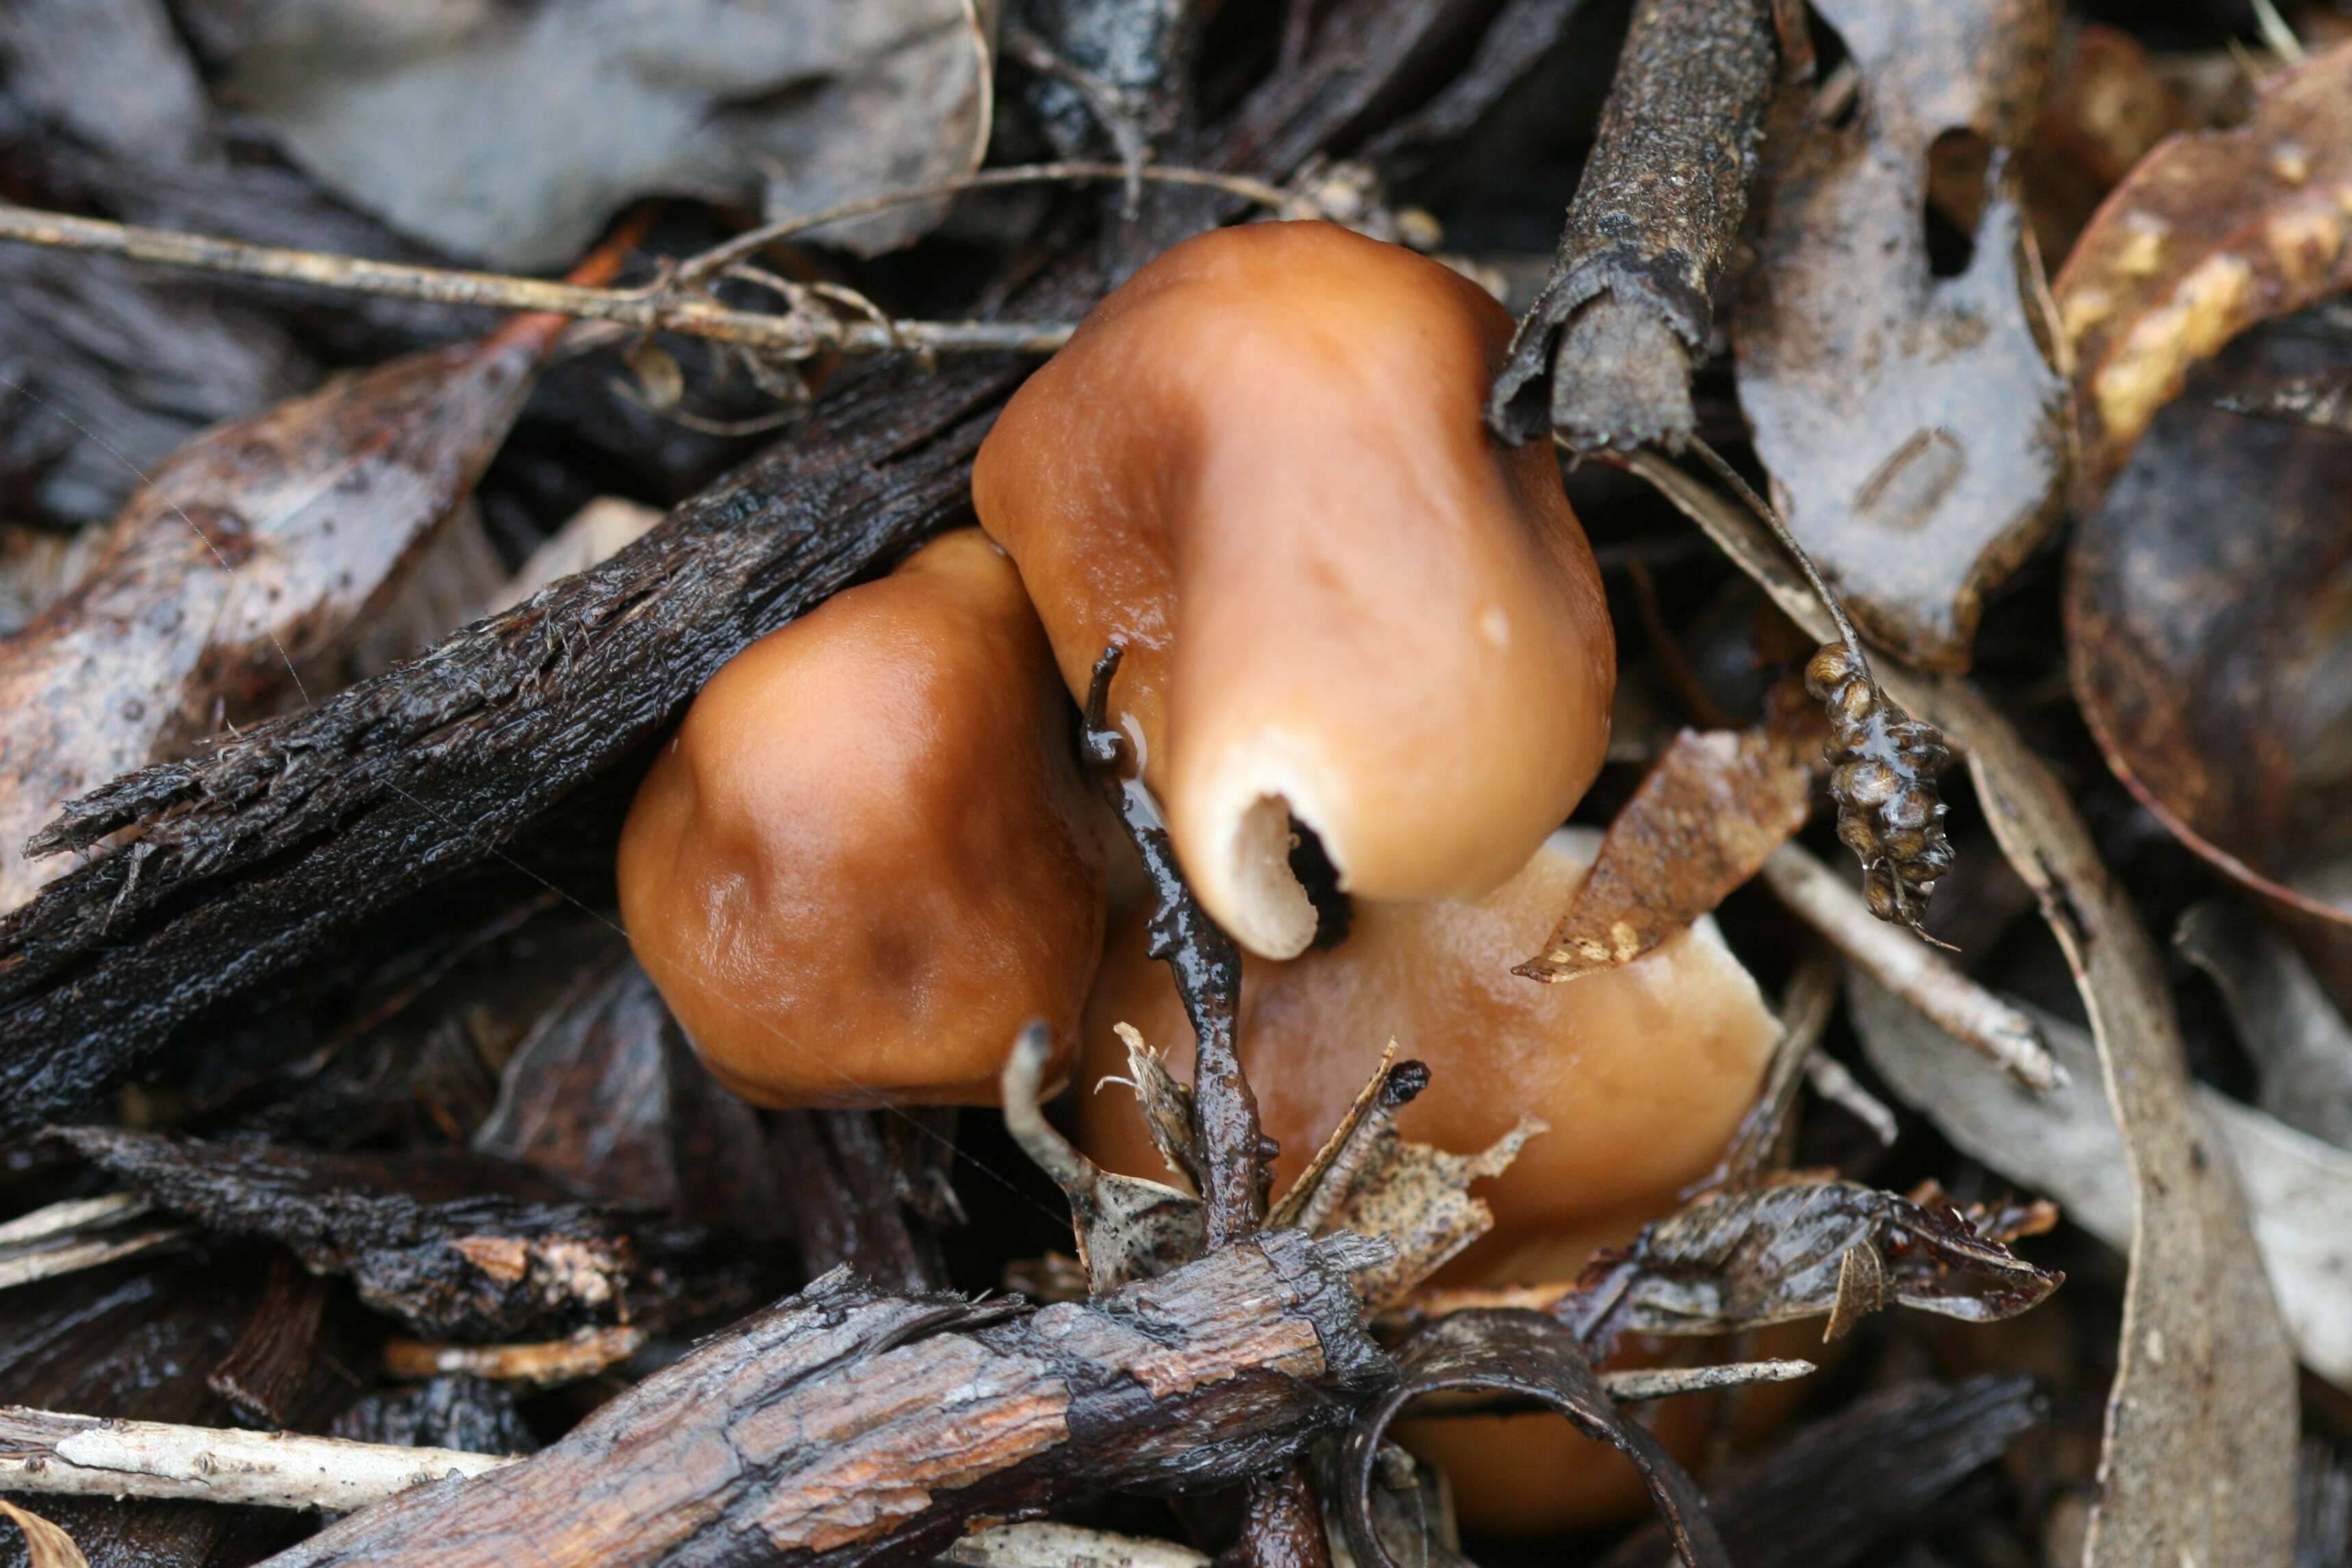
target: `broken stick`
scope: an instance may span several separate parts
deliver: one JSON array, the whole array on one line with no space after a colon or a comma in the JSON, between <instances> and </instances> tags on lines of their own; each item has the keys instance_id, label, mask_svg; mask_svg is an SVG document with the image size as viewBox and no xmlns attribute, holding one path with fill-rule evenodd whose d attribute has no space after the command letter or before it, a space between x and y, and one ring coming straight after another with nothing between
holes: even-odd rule
<instances>
[{"instance_id":1,"label":"broken stick","mask_svg":"<svg viewBox=\"0 0 2352 1568\"><path fill-rule=\"evenodd\" d=\"M1658 444L1677 451L1696 426L1689 390L1693 355L1704 355L1712 327L1712 300L1744 217L1777 59L1773 16L1766 0L1640 0L1634 10L1614 81L1545 288L1518 326L1507 363L1496 383L1486 417L1496 435L1515 444L1553 433L1577 453Z\"/></svg>"},{"instance_id":2,"label":"broken stick","mask_svg":"<svg viewBox=\"0 0 2352 1568\"><path fill-rule=\"evenodd\" d=\"M881 1295L839 1271L721 1334L599 1411L551 1448L472 1481L421 1487L341 1522L274 1560L274 1568L308 1568L395 1561L410 1567L525 1560L541 1564L749 1563L787 1557L807 1565L924 1561L984 1521L1038 1513L1084 1491L1211 1486L1260 1473L1349 1417L1359 1398L1388 1384L1394 1369L1367 1333L1347 1278L1381 1242L1275 1232L1235 1244L1183 1268L1091 1302L1033 1310L1021 1302Z\"/></svg>"}]
</instances>

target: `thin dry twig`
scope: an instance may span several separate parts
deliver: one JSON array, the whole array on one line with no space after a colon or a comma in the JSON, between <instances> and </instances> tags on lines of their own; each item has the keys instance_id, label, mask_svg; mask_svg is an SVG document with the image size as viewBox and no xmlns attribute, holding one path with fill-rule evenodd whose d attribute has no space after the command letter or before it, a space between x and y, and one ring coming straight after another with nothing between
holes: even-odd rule
<instances>
[{"instance_id":1,"label":"thin dry twig","mask_svg":"<svg viewBox=\"0 0 2352 1568\"><path fill-rule=\"evenodd\" d=\"M359 1443L334 1438L121 1420L17 1407L0 1407L0 1490L59 1495L209 1501L289 1509L351 1511L383 1500L414 1485L450 1475L474 1477L513 1462L508 1458L447 1449Z\"/></svg>"},{"instance_id":2,"label":"thin dry twig","mask_svg":"<svg viewBox=\"0 0 2352 1568\"><path fill-rule=\"evenodd\" d=\"M1835 965L1817 955L1801 964L1789 984L1782 1006L1782 1034L1767 1070L1764 1086L1740 1123L1721 1160L1707 1175L1684 1191L1686 1198L1727 1184L1747 1184L1771 1167L1779 1154L1801 1084L1839 999Z\"/></svg>"},{"instance_id":3,"label":"thin dry twig","mask_svg":"<svg viewBox=\"0 0 2352 1568\"><path fill-rule=\"evenodd\" d=\"M1069 329L1061 325L1007 322L876 321L740 310L667 284L640 289L604 289L506 275L441 268L249 244L13 206L0 206L0 239L187 268L444 304L554 314L619 324L639 331L671 331L722 342L782 359L803 359L821 353L846 353L976 352L1050 353L1065 340Z\"/></svg>"},{"instance_id":4,"label":"thin dry twig","mask_svg":"<svg viewBox=\"0 0 2352 1568\"><path fill-rule=\"evenodd\" d=\"M1846 958L2028 1087L2045 1093L2068 1080L2031 1018L1982 986L1932 950L1901 936L1873 916L1864 900L1819 859L1799 845L1785 845L1765 863L1762 878L1783 904L1819 932Z\"/></svg>"},{"instance_id":5,"label":"thin dry twig","mask_svg":"<svg viewBox=\"0 0 2352 1568\"><path fill-rule=\"evenodd\" d=\"M563 1339L523 1343L467 1345L428 1342L397 1336L386 1341L383 1354L385 1371L394 1377L420 1379L449 1374L463 1374L546 1388L593 1376L634 1355L646 1342L644 1329L625 1325L584 1328Z\"/></svg>"},{"instance_id":6,"label":"thin dry twig","mask_svg":"<svg viewBox=\"0 0 2352 1568\"><path fill-rule=\"evenodd\" d=\"M821 353L1053 353L1072 331L1066 323L904 321L865 313L845 317L801 308L782 314L736 310L695 290L698 284L726 273L766 246L786 238L899 206L979 190L1020 184L1137 177L1157 183L1213 188L1286 211L1296 204L1289 194L1265 182L1203 170L1070 162L986 170L923 186L883 193L761 226L688 260L651 286L630 289L596 288L509 275L396 263L143 227L0 204L0 240L112 256L147 263L450 305L552 313L625 327L637 332L671 331L728 343L778 359L801 360Z\"/></svg>"}]
</instances>

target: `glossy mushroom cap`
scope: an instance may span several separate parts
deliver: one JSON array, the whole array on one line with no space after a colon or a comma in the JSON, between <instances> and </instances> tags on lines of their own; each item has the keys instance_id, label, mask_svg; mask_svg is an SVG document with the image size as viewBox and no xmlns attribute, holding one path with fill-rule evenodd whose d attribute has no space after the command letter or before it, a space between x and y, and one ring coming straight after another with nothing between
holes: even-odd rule
<instances>
[{"instance_id":1,"label":"glossy mushroom cap","mask_svg":"<svg viewBox=\"0 0 2352 1568\"><path fill-rule=\"evenodd\" d=\"M1454 1283L1572 1279L1594 1247L1622 1243L1714 1166L1756 1094L1780 1027L1753 981L1706 920L1631 964L1561 985L1534 983L1510 972L1542 940L1584 876L1599 836L1576 828L1553 834L1514 878L1479 901L1360 906L1344 943L1287 962L1245 964L1238 1047L1268 1134L1279 1141L1276 1190L1294 1180L1376 1068L1386 1042L1431 1068L1430 1086L1400 1114L1403 1135L1458 1152L1485 1149L1528 1114L1553 1129L1528 1144L1507 1173L1477 1189L1496 1212L1496 1228L1448 1268ZM1111 1026L1127 1021L1188 1078L1193 1040L1164 966L1147 958L1140 910L1117 921L1087 1016L1078 1126L1081 1146L1109 1169L1165 1180L1164 1170L1125 1089L1091 1089L1104 1074L1124 1074L1125 1053Z\"/></svg>"},{"instance_id":2,"label":"glossy mushroom cap","mask_svg":"<svg viewBox=\"0 0 2352 1568\"><path fill-rule=\"evenodd\" d=\"M1558 985L1533 983L1509 972L1543 938L1585 874L1599 837L1586 829L1555 833L1511 880L1478 901L1359 907L1349 938L1334 950L1244 966L1239 1048L1268 1133L1279 1141L1276 1191L1293 1181L1377 1065L1387 1039L1431 1069L1430 1086L1399 1115L1404 1136L1458 1152L1485 1149L1527 1114L1549 1123L1504 1174L1477 1187L1496 1214L1496 1228L1440 1274L1451 1285L1496 1285L1574 1279L1597 1247L1624 1244L1714 1167L1758 1091L1780 1028L1756 985L1707 920L1625 967ZM1629 1464L1549 1417L1412 1422L1402 1432L1410 1446L1448 1470L1463 1522L1475 1529L1537 1534L1639 1509L1643 1492ZM1168 1179L1128 1089L1095 1084L1127 1068L1112 1024L1129 1022L1189 1077L1193 1040L1163 966L1146 959L1140 917L1117 921L1087 1013L1077 1127L1082 1148L1110 1170ZM1665 1428L1704 1436L1700 1407L1675 1400L1662 1412Z\"/></svg>"},{"instance_id":3,"label":"glossy mushroom cap","mask_svg":"<svg viewBox=\"0 0 2352 1568\"><path fill-rule=\"evenodd\" d=\"M620 839L620 904L634 948L711 1072L741 1098L768 1107L995 1102L997 1076L1020 1026L1041 1016L1052 1025L1065 1071L1102 947L1106 879L1101 807L1076 769L1070 705L1013 566L975 529L936 540L880 581L848 590L748 648L709 680L642 785Z\"/></svg>"},{"instance_id":4,"label":"glossy mushroom cap","mask_svg":"<svg viewBox=\"0 0 2352 1568\"><path fill-rule=\"evenodd\" d=\"M1614 671L1613 642L1597 570L1546 447L1500 447L1484 429L1480 409L1512 321L1488 296L1437 262L1325 223L1274 223L1215 231L1174 247L1095 309L1073 338L1013 398L980 451L973 488L982 522L1018 563L1073 693L1084 694L1095 659L1115 639L1129 650L1111 693L1113 718L1136 742L1190 881L1208 911L1255 953L1290 958L1308 946L1317 917L1290 865L1294 819L1317 834L1343 889L1365 900L1478 898L1508 879L1576 804L1603 760Z\"/></svg>"}]
</instances>

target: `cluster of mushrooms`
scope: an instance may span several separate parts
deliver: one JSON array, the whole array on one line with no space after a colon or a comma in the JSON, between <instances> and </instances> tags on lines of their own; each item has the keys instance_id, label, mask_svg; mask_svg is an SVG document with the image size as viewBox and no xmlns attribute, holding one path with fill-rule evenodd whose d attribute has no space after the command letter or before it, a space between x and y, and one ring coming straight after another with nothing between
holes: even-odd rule
<instances>
[{"instance_id":1,"label":"cluster of mushrooms","mask_svg":"<svg viewBox=\"0 0 2352 1568\"><path fill-rule=\"evenodd\" d=\"M1596 1247L1624 1243L1713 1167L1755 1094L1780 1026L1707 920L1631 965L1561 986L1510 973L1544 939L1591 862L1592 835L1561 828L1604 760L1614 679L1614 640L1596 566L1547 447L1497 445L1480 420L1512 323L1492 299L1438 262L1330 225L1296 221L1216 230L1173 247L1105 300L1012 401L979 454L972 484L980 527L951 533L754 645L712 679L643 784L619 847L621 905L635 949L714 1075L758 1105L990 1104L1017 1031L1040 1017L1052 1028L1056 1076L1078 1078L1077 1142L1108 1169L1169 1181L1131 1098L1094 1089L1127 1059L1112 1026L1130 1024L1184 1072L1193 1041L1170 977L1145 952L1149 900L1074 743L1074 705L1108 646L1125 649L1108 700L1199 901L1248 952L1238 1038L1283 1184L1296 1176L1394 1041L1432 1079L1400 1119L1404 1135L1453 1151L1486 1148L1528 1114L1555 1128L1482 1191L1497 1224L1439 1278L1466 1287L1573 1278ZM1532 1417L1423 1423L1407 1438L1450 1476L1465 1525L1528 1533L1589 1521L1638 1497L1620 1460Z\"/></svg>"}]
</instances>

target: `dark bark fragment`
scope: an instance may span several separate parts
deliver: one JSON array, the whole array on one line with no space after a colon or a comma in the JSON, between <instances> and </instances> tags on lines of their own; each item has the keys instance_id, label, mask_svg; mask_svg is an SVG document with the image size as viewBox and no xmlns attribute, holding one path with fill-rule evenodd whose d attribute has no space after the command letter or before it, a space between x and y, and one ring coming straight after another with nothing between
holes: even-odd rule
<instances>
[{"instance_id":1,"label":"dark bark fragment","mask_svg":"<svg viewBox=\"0 0 2352 1568\"><path fill-rule=\"evenodd\" d=\"M1470 1310L1453 1314L1425 1330L1401 1352L1399 1383L1350 1429L1344 1461L1347 1480L1339 1506L1357 1561L1381 1568L1396 1568L1375 1526L1373 1498L1375 1460L1386 1430L1410 1402L1425 1394L1466 1392L1530 1402L1565 1415L1584 1436L1618 1447L1638 1468L1682 1561L1691 1568L1728 1568L1729 1563L1696 1485L1645 1426L1622 1413L1603 1392L1571 1330L1542 1314L1518 1310Z\"/></svg>"},{"instance_id":2,"label":"dark bark fragment","mask_svg":"<svg viewBox=\"0 0 2352 1568\"><path fill-rule=\"evenodd\" d=\"M526 1168L477 1155L327 1155L262 1146L241 1146L84 1127L58 1136L159 1206L189 1216L215 1234L274 1238L317 1272L349 1275L363 1300L428 1338L514 1338L534 1330L556 1331L618 1317L646 1254L662 1252L675 1237L631 1229L616 1213L583 1203Z\"/></svg>"},{"instance_id":3,"label":"dark bark fragment","mask_svg":"<svg viewBox=\"0 0 2352 1568\"><path fill-rule=\"evenodd\" d=\"M1744 216L1776 60L1772 13L1765 0L1642 0L1635 9L1615 79L1544 291L1521 322L1487 408L1488 424L1502 438L1517 443L1554 432L1579 452L1658 443L1677 448L1696 426L1689 392L1692 355L1705 353L1712 324L1712 300Z\"/></svg>"},{"instance_id":4,"label":"dark bark fragment","mask_svg":"<svg viewBox=\"0 0 2352 1568\"><path fill-rule=\"evenodd\" d=\"M775 1238L786 1229L778 1182L758 1113L720 1088L700 1066L643 969L616 943L579 977L569 997L542 1016L502 1072L498 1103L472 1140L477 1152L531 1165L578 1193L755 1239Z\"/></svg>"},{"instance_id":5,"label":"dark bark fragment","mask_svg":"<svg viewBox=\"0 0 2352 1568\"><path fill-rule=\"evenodd\" d=\"M509 612L456 633L430 652L303 714L264 726L201 759L133 773L76 805L60 824L58 842L79 847L137 824L142 855L113 853L67 876L0 924L0 1134L24 1131L91 1100L194 1018L337 946L561 817L602 784L599 810L617 810L628 778L713 670L751 641L867 575L961 513L971 451L1025 366L960 363L939 367L862 366L841 374L803 431L681 508L637 545ZM1202 163L1276 179L1351 132L1433 40L1454 30L1462 7L1446 0L1354 0L1327 12L1301 68L1268 81L1208 142ZM1091 259L1066 254L1005 308L1043 317L1076 315L1100 291Z\"/></svg>"},{"instance_id":6,"label":"dark bark fragment","mask_svg":"<svg viewBox=\"0 0 2352 1568\"><path fill-rule=\"evenodd\" d=\"M395 1561L410 1567L523 1560L548 1565L878 1564L923 1562L979 1523L1033 1515L1082 1491L1212 1487L1262 1471L1345 1419L1354 1401L1385 1384L1391 1366L1366 1335L1344 1274L1369 1243L1356 1237L1315 1242L1291 1232L1266 1235L1094 1303L1031 1310L1016 1300L976 1303L948 1296L893 1299L837 1273L718 1337L601 1410L543 1454L471 1483L425 1487L345 1521L272 1562L278 1568Z\"/></svg>"},{"instance_id":7,"label":"dark bark fragment","mask_svg":"<svg viewBox=\"0 0 2352 1568\"><path fill-rule=\"evenodd\" d=\"M1862 1559L1883 1560L1885 1539L1969 1474L1999 1457L2017 1436L2047 1419L2046 1402L2027 1375L1987 1373L1952 1386L1916 1384L1872 1394L1797 1434L1768 1457L1728 1473L1709 1489L1709 1509L1739 1568L1839 1568ZM1672 1558L1662 1531L1652 1528L1631 1539L1607 1560L1606 1568L1662 1568Z\"/></svg>"},{"instance_id":8,"label":"dark bark fragment","mask_svg":"<svg viewBox=\"0 0 2352 1568\"><path fill-rule=\"evenodd\" d=\"M911 1225L899 1196L891 1162L874 1111L793 1110L773 1113L769 1126L769 1148L776 1164L782 1210L810 1278L843 1267L885 1289L916 1291L935 1289L945 1282L944 1268L931 1236Z\"/></svg>"},{"instance_id":9,"label":"dark bark fragment","mask_svg":"<svg viewBox=\"0 0 2352 1568\"><path fill-rule=\"evenodd\" d=\"M335 1419L329 1435L349 1440L494 1454L520 1454L537 1451L539 1441L516 1407L515 1395L504 1386L471 1375L451 1374L365 1395Z\"/></svg>"},{"instance_id":10,"label":"dark bark fragment","mask_svg":"<svg viewBox=\"0 0 2352 1568\"><path fill-rule=\"evenodd\" d=\"M206 1379L209 1389L227 1402L245 1424L266 1429L287 1429L298 1424L299 1400L310 1380L331 1288L326 1280L299 1267L290 1254L279 1249L270 1257L267 1284L240 1337Z\"/></svg>"}]
</instances>

